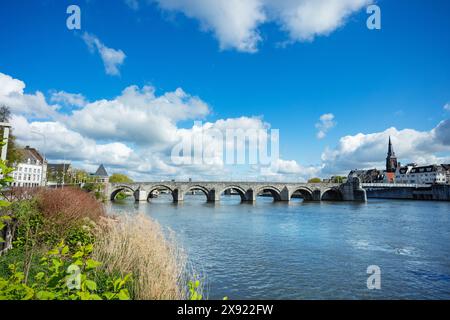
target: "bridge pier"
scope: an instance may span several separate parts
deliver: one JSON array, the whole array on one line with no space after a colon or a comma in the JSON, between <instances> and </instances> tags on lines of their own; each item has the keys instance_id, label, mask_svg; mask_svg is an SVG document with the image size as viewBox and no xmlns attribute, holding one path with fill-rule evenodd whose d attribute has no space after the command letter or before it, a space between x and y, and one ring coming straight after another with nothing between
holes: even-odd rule
<instances>
[{"instance_id":1,"label":"bridge pier","mask_svg":"<svg viewBox=\"0 0 450 320\"><path fill-rule=\"evenodd\" d=\"M244 197L244 201L247 202L256 202L256 194L253 189L248 189L245 194Z\"/></svg>"},{"instance_id":2,"label":"bridge pier","mask_svg":"<svg viewBox=\"0 0 450 320\"><path fill-rule=\"evenodd\" d=\"M178 189L174 189L172 192L174 202L178 203L179 202L183 202L184 200L184 192L177 188Z\"/></svg>"},{"instance_id":3,"label":"bridge pier","mask_svg":"<svg viewBox=\"0 0 450 320\"><path fill-rule=\"evenodd\" d=\"M350 179L344 184L342 184L339 188L340 193L341 191L343 201L356 201L367 202L367 197L366 190L362 188L360 179L356 177L352 178L354 179Z\"/></svg>"},{"instance_id":4,"label":"bridge pier","mask_svg":"<svg viewBox=\"0 0 450 320\"><path fill-rule=\"evenodd\" d=\"M220 202L220 198L221 194L220 193L215 190L217 189L211 189L208 194L207 197L207 201L210 202Z\"/></svg>"},{"instance_id":5,"label":"bridge pier","mask_svg":"<svg viewBox=\"0 0 450 320\"><path fill-rule=\"evenodd\" d=\"M139 189L137 189L134 193L134 197L137 202L146 202L148 199L148 194L145 190Z\"/></svg>"},{"instance_id":6,"label":"bridge pier","mask_svg":"<svg viewBox=\"0 0 450 320\"><path fill-rule=\"evenodd\" d=\"M322 194L321 190L317 189L319 190L314 190L312 193L312 201L321 201Z\"/></svg>"},{"instance_id":7,"label":"bridge pier","mask_svg":"<svg viewBox=\"0 0 450 320\"><path fill-rule=\"evenodd\" d=\"M289 191L286 187L282 189L280 193L280 199L278 200L285 202L289 202L290 200L290 195Z\"/></svg>"}]
</instances>

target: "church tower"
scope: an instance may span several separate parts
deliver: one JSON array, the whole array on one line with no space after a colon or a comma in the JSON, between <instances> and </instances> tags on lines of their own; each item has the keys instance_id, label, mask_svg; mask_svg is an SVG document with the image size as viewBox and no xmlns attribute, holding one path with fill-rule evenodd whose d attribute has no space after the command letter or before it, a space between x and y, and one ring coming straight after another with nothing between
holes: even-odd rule
<instances>
[{"instance_id":1,"label":"church tower","mask_svg":"<svg viewBox=\"0 0 450 320\"><path fill-rule=\"evenodd\" d=\"M388 151L386 161L386 172L395 172L398 165L397 159L391 142L391 138L389 137Z\"/></svg>"}]
</instances>

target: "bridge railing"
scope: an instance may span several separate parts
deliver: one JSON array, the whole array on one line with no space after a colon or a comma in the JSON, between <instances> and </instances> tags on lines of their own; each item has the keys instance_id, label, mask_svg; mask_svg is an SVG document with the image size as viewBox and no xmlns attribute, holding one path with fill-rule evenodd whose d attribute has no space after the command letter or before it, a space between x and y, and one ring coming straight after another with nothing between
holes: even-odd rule
<instances>
[{"instance_id":1,"label":"bridge railing","mask_svg":"<svg viewBox=\"0 0 450 320\"><path fill-rule=\"evenodd\" d=\"M371 188L369 187L379 188L425 188L430 187L430 185L426 184L414 184L394 183L363 183L360 185L364 188Z\"/></svg>"}]
</instances>

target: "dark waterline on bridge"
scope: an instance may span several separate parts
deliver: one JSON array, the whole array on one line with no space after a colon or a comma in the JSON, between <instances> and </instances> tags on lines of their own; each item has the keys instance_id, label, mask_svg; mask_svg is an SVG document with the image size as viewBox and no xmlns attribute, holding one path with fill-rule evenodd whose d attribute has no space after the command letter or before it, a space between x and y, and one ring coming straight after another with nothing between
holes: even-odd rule
<instances>
[{"instance_id":1,"label":"dark waterline on bridge","mask_svg":"<svg viewBox=\"0 0 450 320\"><path fill-rule=\"evenodd\" d=\"M145 213L175 231L179 240L197 269L206 275L209 298L220 299L225 296L235 299L393 299L450 299L450 203L369 199L369 203L339 202L303 202L300 198L287 203L273 203L271 198L259 197L255 204L240 203L240 196L222 196L220 204L205 203L204 196L187 196L183 203L173 204L169 195L162 195L150 203L136 203L130 199L110 204L110 212ZM368 290L366 284L367 277L366 270L369 265L379 265L382 273L382 290Z\"/></svg>"}]
</instances>

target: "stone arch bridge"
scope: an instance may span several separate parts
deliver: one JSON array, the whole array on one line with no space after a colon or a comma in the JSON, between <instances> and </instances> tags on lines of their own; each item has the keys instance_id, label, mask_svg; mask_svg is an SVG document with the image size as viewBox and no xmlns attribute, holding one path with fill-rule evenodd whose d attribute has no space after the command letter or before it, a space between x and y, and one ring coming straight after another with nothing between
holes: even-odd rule
<instances>
[{"instance_id":1,"label":"stone arch bridge","mask_svg":"<svg viewBox=\"0 0 450 320\"><path fill-rule=\"evenodd\" d=\"M136 201L148 201L156 190L160 192L164 190L172 194L173 202L182 202L186 194L194 191L198 191L204 193L208 202L219 202L222 194L228 191L232 191L240 195L242 202L251 202L256 201L258 195L262 193L271 194L275 201L289 201L295 193L300 195L304 200L311 201L333 200L338 201L367 201L366 191L362 188L358 177L344 184L330 183L285 183L275 182L271 183L267 182L175 182L171 181L159 182L125 183L108 183L104 189L105 195L109 200L114 200L117 194L122 191L128 191L132 193Z\"/></svg>"}]
</instances>

